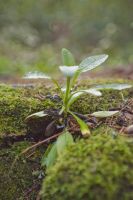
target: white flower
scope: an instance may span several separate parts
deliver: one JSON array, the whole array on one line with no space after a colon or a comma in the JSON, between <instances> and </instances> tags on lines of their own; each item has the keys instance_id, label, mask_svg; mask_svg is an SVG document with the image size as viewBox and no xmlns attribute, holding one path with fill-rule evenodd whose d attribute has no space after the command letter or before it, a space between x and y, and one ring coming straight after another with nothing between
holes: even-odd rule
<instances>
[{"instance_id":1,"label":"white flower","mask_svg":"<svg viewBox=\"0 0 133 200\"><path fill-rule=\"evenodd\" d=\"M73 76L79 68L79 66L61 66L59 67L64 76L69 77L73 77Z\"/></svg>"}]
</instances>

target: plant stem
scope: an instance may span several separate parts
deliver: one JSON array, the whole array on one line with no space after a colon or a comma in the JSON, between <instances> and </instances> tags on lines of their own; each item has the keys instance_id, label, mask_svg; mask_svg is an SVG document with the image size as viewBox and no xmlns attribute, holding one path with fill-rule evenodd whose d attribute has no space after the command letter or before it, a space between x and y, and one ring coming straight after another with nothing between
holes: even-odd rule
<instances>
[{"instance_id":1,"label":"plant stem","mask_svg":"<svg viewBox=\"0 0 133 200\"><path fill-rule=\"evenodd\" d=\"M67 77L67 81L66 85L67 87L66 88L66 92L64 101L64 105L66 114L67 116L68 108L67 106L70 92L71 87L70 89L70 84L71 78L69 77Z\"/></svg>"},{"instance_id":2,"label":"plant stem","mask_svg":"<svg viewBox=\"0 0 133 200\"><path fill-rule=\"evenodd\" d=\"M54 79L52 79L53 82L57 88L60 93L62 98L63 98L63 93L60 86L59 87L59 83Z\"/></svg>"},{"instance_id":3,"label":"plant stem","mask_svg":"<svg viewBox=\"0 0 133 200\"><path fill-rule=\"evenodd\" d=\"M123 101L125 102L125 98L124 97L123 92L120 92L121 96Z\"/></svg>"},{"instance_id":4,"label":"plant stem","mask_svg":"<svg viewBox=\"0 0 133 200\"><path fill-rule=\"evenodd\" d=\"M79 69L75 74L72 80L71 86L72 88L75 83L77 79L80 74L80 73Z\"/></svg>"}]
</instances>

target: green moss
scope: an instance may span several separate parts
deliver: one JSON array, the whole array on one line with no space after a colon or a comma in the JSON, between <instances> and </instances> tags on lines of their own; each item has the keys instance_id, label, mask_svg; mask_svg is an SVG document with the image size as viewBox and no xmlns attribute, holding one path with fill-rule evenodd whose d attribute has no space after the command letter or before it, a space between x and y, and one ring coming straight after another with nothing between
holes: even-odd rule
<instances>
[{"instance_id":1,"label":"green moss","mask_svg":"<svg viewBox=\"0 0 133 200\"><path fill-rule=\"evenodd\" d=\"M29 114L43 110L56 106L56 104L50 100L49 99L42 101L34 97L35 91L34 89L27 89L23 88L19 89L16 88L16 89L9 86L2 85L0 88L0 134L1 136L6 134L22 134L26 133L27 129L27 126L25 122L25 119Z\"/></svg>"},{"instance_id":2,"label":"green moss","mask_svg":"<svg viewBox=\"0 0 133 200\"><path fill-rule=\"evenodd\" d=\"M89 114L95 111L100 111L107 110L111 108L115 108L119 107L122 103L123 102L122 97L120 93L121 92L115 91L107 90L109 91L102 91L103 96L97 97L90 95L84 95L77 100L72 106L72 110L75 110L80 113L87 114L87 113ZM127 95L124 96L127 97Z\"/></svg>"},{"instance_id":3,"label":"green moss","mask_svg":"<svg viewBox=\"0 0 133 200\"><path fill-rule=\"evenodd\" d=\"M10 86L4 85L0 85L0 136L6 135L9 134L24 134L28 131L27 130L31 132L31 133L36 132L37 134L43 131L38 128L39 127L43 127L43 125L45 126L43 119L39 121L35 121L30 124L31 125L35 125L32 127L28 127L30 126L25 123L25 119L29 114L50 108L58 108L60 105L60 103L53 102L52 100L48 99L46 99L42 101L36 98L35 96L39 93L44 94L44 95L49 93L53 94L57 92L55 89L51 88L46 88L43 84L40 86L38 86L30 88L14 88ZM121 92L108 90L109 91L103 91L103 96L99 97L95 97L91 95L84 95L73 104L72 109L73 110L80 113L91 113L98 110L107 110L110 108L115 108L120 106L123 101L121 94ZM86 88L91 87L93 82L94 85L100 83L98 84L109 82L112 82L105 80L95 81L90 80L85 82L84 84L84 80L80 85L79 88ZM132 94L133 93L133 89L129 89L131 90L125 90L124 89L123 94L125 98L129 98ZM118 80L118 82L123 82L119 80ZM113 82L117 82L115 81L111 81ZM49 118L48 121L50 120Z\"/></svg>"},{"instance_id":4,"label":"green moss","mask_svg":"<svg viewBox=\"0 0 133 200\"><path fill-rule=\"evenodd\" d=\"M89 114L96 111L101 111L119 107L123 102L123 100L122 93L125 99L127 99L133 97L133 88L130 89L126 89L121 92L122 91L114 90L102 90L102 96L100 97L96 97L92 95L86 94L81 97L73 104L71 109L74 110L75 110L80 113L86 114L89 113ZM93 87L94 85L110 83L127 83L132 84L131 80L130 82L126 80L108 80L104 79L94 80L91 79L91 80L82 81L80 85L78 86L80 89L84 89Z\"/></svg>"},{"instance_id":5,"label":"green moss","mask_svg":"<svg viewBox=\"0 0 133 200\"><path fill-rule=\"evenodd\" d=\"M43 199L52 200L54 197L54 200L74 200L72 199L81 200L101 200L105 199L110 200L129 200L133 199L133 161L132 157L133 153L133 141L130 141L122 137L118 137L114 139L110 135L104 134L98 134L100 135L93 136L87 140L82 140L71 146L59 159L55 166L49 169L47 176L43 184L42 193Z\"/></svg>"},{"instance_id":6,"label":"green moss","mask_svg":"<svg viewBox=\"0 0 133 200\"><path fill-rule=\"evenodd\" d=\"M16 134L18 135L27 133L27 129L31 133L36 133L37 135L40 130L39 127L43 128L45 125L43 118L38 121L31 121L31 124L26 125L25 119L29 114L50 108L59 108L60 103L56 103L48 99L41 101L35 97L38 93L45 94L58 92L52 88L47 88L43 85L30 88L16 88L6 85L0 85L0 136L1 138L6 135ZM18 142L10 148L6 149L3 148L0 152L0 191L2 200L12 200L16 199L21 200L25 199L25 193L27 196L27 193L34 184L38 186L39 181L36 176L35 178L32 172L40 170L38 167L40 153L31 160L27 160L23 157L18 160L12 172L9 174L10 167L13 161L18 154L29 145L29 143L23 142ZM90 113L97 110L102 110L110 108L119 106L123 101L121 97L121 94L116 91L104 91L104 95L100 98L94 97L90 95L85 95L78 100L72 107L73 110L82 113ZM74 150L74 157L69 161L71 166L73 158L75 163L75 168L80 168L77 164L78 162L76 153L75 148L80 148L80 145L76 145L71 148ZM86 142L88 149L92 152L88 142L82 141L81 144L81 150L79 149L77 152L80 157L80 151L85 151L89 152L86 149L82 150L82 143ZM27 198L30 199L35 199L37 192L35 188ZM125 90L124 93L125 98L129 98L131 96L132 90ZM84 88L88 88L93 82L89 81L86 84L82 83L80 87ZM59 174L63 176L63 172L64 168L61 167L62 170L61 173L53 174L53 179ZM92 138L90 145L95 141L101 141L97 138ZM84 168L81 164L81 167L85 172L84 177L87 173L85 169L86 169L86 164ZM91 162L85 159L86 153L83 157L83 162ZM54 172L60 172L57 166ZM79 171L77 171L77 181L79 176ZM70 155L68 158L72 156L72 152L70 149ZM64 182L63 177L60 185ZM64 198L63 200L67 199L64 193ZM46 183L51 179L47 178ZM53 192L57 190L55 186L55 190L53 188ZM59 196L58 200L63 199ZM59 190L58 194L62 194ZM98 142L99 146L102 143ZM79 156L79 163L81 159ZM46 195L50 193L47 191ZM76 199L70 197L70 199ZM53 199L52 197L49 199ZM107 140L108 138L104 139Z\"/></svg>"},{"instance_id":7,"label":"green moss","mask_svg":"<svg viewBox=\"0 0 133 200\"><path fill-rule=\"evenodd\" d=\"M38 179L38 176L34 176L34 171L39 171L39 162L37 165L37 157L31 160L32 159L24 159L26 158L22 156L17 160L15 165L11 168L12 165L14 160L19 154L22 150L29 146L29 143L25 142L19 142L12 146L12 148L4 149L3 148L0 152L0 199L3 200L12 200L16 199L20 200L29 199L34 199L37 195L40 185L40 179ZM35 187L31 192L30 191L31 187Z\"/></svg>"}]
</instances>

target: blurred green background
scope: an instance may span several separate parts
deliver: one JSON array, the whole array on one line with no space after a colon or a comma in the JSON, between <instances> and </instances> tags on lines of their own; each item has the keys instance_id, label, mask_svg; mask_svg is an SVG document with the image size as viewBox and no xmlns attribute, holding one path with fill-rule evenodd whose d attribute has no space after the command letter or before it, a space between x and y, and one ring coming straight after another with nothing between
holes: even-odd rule
<instances>
[{"instance_id":1,"label":"blurred green background","mask_svg":"<svg viewBox=\"0 0 133 200\"><path fill-rule=\"evenodd\" d=\"M78 63L83 58L89 55L93 55L102 53L106 53L110 55L110 57L107 63L108 66L116 66L121 65L126 66L133 62L133 0L0 0L0 75L3 76L22 74L28 71L32 71L37 70L47 72L56 72L58 68L56 66L61 64L60 52L62 47L65 47L71 50L75 55Z\"/></svg>"}]
</instances>

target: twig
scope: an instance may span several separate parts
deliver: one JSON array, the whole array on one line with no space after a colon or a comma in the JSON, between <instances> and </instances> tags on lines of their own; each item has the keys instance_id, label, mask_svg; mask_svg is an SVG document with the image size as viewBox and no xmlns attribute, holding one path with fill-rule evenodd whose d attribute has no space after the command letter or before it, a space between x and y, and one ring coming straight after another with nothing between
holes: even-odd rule
<instances>
[{"instance_id":1,"label":"twig","mask_svg":"<svg viewBox=\"0 0 133 200\"><path fill-rule=\"evenodd\" d=\"M27 153L28 151L34 148L36 148L41 145L48 141L53 139L59 136L61 133L57 133L59 134L56 134L44 140L40 141L37 143L27 148L23 151L22 151L20 155Z\"/></svg>"},{"instance_id":2,"label":"twig","mask_svg":"<svg viewBox=\"0 0 133 200\"><path fill-rule=\"evenodd\" d=\"M9 171L9 173L10 175L11 171L13 168L17 160L18 160L20 156L26 153L30 150L34 148L36 148L41 145L48 141L53 139L59 136L61 133L57 133L59 134L56 134L50 137L35 144L27 148L23 151L17 156L16 157L13 162Z\"/></svg>"}]
</instances>

